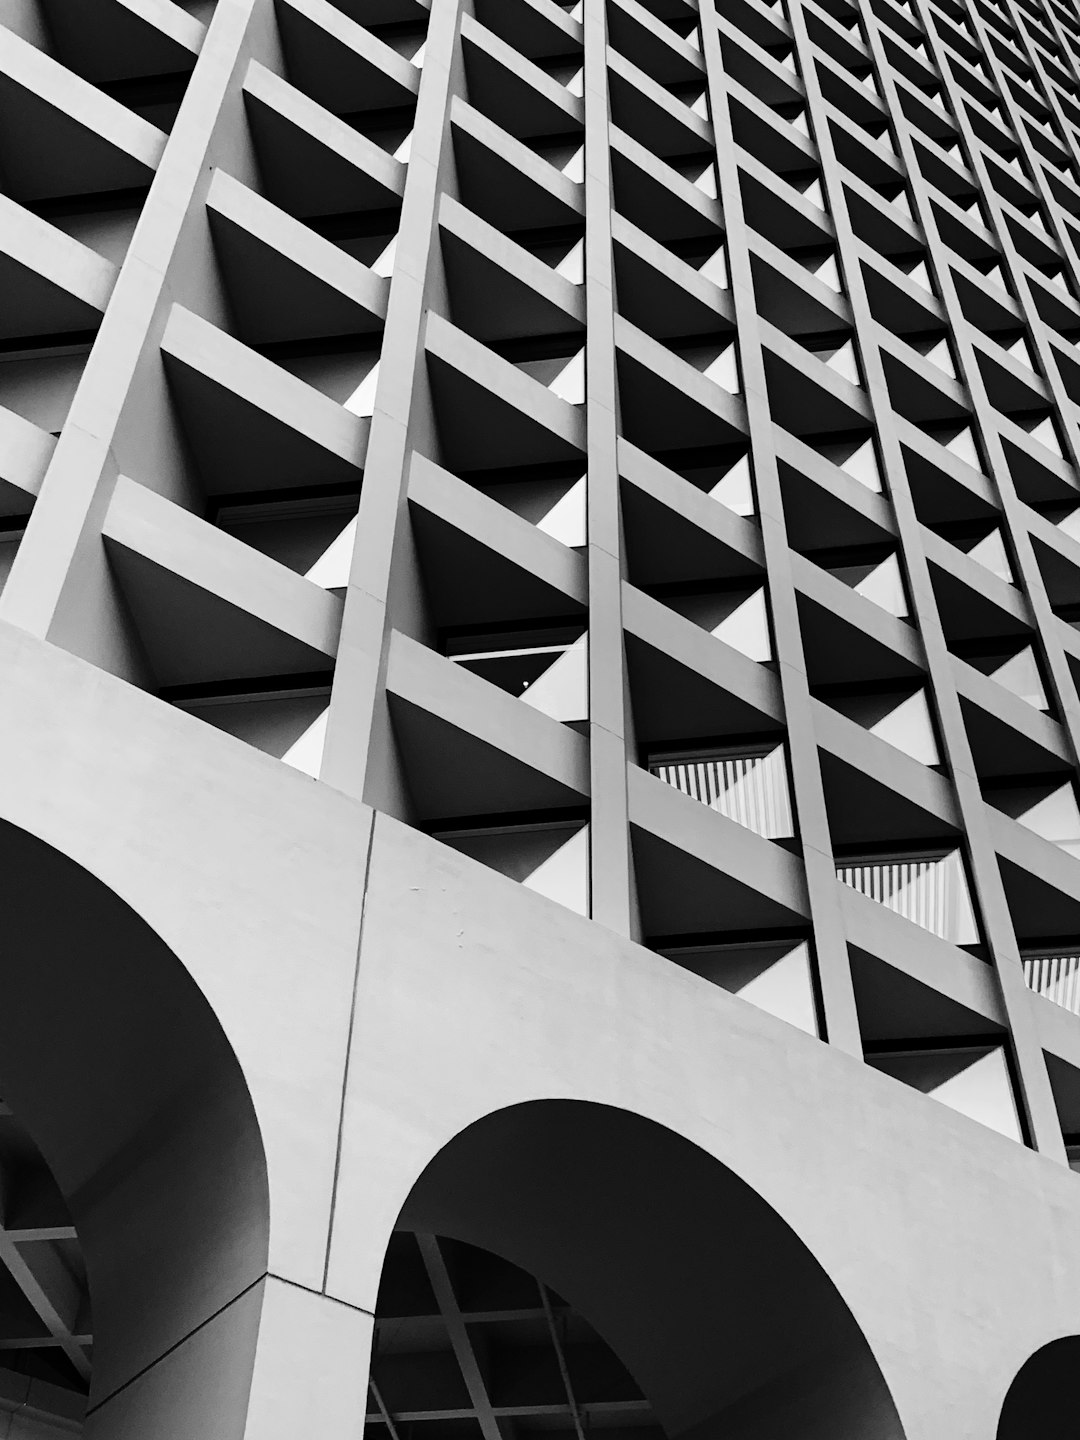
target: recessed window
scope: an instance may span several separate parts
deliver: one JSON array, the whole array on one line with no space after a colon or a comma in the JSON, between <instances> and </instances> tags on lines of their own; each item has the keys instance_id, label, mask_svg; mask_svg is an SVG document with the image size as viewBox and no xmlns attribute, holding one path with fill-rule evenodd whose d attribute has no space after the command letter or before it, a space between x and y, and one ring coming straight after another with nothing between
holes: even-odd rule
<instances>
[{"instance_id":1,"label":"recessed window","mask_svg":"<svg viewBox=\"0 0 1080 1440\"><path fill-rule=\"evenodd\" d=\"M970 898L964 864L959 850L907 853L844 859L837 864L837 877L845 884L897 914L939 937L961 946L978 944L980 938Z\"/></svg>"},{"instance_id":2,"label":"recessed window","mask_svg":"<svg viewBox=\"0 0 1080 1440\"><path fill-rule=\"evenodd\" d=\"M789 789L784 745L774 745L656 754L649 759L649 770L666 783L760 835L771 839L790 838L795 834Z\"/></svg>"}]
</instances>

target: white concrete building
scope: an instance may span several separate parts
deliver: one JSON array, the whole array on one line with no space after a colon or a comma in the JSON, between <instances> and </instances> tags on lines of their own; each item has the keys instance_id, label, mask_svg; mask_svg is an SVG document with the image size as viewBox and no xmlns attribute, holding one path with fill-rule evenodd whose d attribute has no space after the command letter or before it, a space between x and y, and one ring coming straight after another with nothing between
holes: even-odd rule
<instances>
[{"instance_id":1,"label":"white concrete building","mask_svg":"<svg viewBox=\"0 0 1080 1440\"><path fill-rule=\"evenodd\" d=\"M1080 15L1061 0L0 0L0 1438L27 1440L474 1440L1061 1440L1072 1433L1080 1322L1080 1124L1080 481L1076 470L1080 392Z\"/></svg>"}]
</instances>

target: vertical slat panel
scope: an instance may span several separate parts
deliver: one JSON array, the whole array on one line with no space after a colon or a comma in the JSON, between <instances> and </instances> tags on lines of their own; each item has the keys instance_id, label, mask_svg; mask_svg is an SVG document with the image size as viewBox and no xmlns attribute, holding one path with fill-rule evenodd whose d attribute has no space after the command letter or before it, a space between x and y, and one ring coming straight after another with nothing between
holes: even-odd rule
<instances>
[{"instance_id":1,"label":"vertical slat panel","mask_svg":"<svg viewBox=\"0 0 1080 1440\"><path fill-rule=\"evenodd\" d=\"M659 762L652 764L652 773L669 785L765 838L788 838L794 833L783 746L764 754L719 755L680 762Z\"/></svg>"}]
</instances>

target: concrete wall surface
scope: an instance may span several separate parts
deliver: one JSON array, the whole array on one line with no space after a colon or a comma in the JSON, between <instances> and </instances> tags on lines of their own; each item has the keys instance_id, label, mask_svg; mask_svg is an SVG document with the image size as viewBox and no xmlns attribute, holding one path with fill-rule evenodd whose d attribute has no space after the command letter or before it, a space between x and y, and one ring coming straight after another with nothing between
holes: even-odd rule
<instances>
[{"instance_id":1,"label":"concrete wall surface","mask_svg":"<svg viewBox=\"0 0 1080 1440\"><path fill-rule=\"evenodd\" d=\"M990 1439L1011 1377L1040 1344L1080 1330L1080 1181L1068 1169L984 1128L392 819L367 810L61 651L0 626L0 667L7 678L0 720L0 818L76 862L130 907L186 967L236 1055L264 1141L270 1198L267 1277L126 1380L114 1396L92 1396L88 1435L360 1435L367 1348L387 1237L424 1168L475 1121L535 1101L578 1101L638 1115L690 1142L756 1193L821 1265L861 1328L891 1390L907 1440ZM680 1226L679 1212L654 1217L659 1228Z\"/></svg>"}]
</instances>

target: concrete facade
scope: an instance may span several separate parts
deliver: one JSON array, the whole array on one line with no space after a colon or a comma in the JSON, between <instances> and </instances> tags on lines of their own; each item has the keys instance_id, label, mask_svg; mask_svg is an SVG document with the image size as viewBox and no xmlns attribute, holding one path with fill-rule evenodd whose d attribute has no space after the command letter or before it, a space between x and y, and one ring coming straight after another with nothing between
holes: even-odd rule
<instances>
[{"instance_id":1,"label":"concrete facade","mask_svg":"<svg viewBox=\"0 0 1080 1440\"><path fill-rule=\"evenodd\" d=\"M1066 1435L1080 1323L1080 698L1080 485L1077 476L1080 21L1059 0L698 0L0 0L0 831L6 915L0 1075L0 1436L289 1440L523 1440L535 1431L736 1440L985 1440ZM480 1275L537 1288L528 1302L465 1296ZM555 1373L522 1379L541 1335Z\"/></svg>"}]
</instances>

